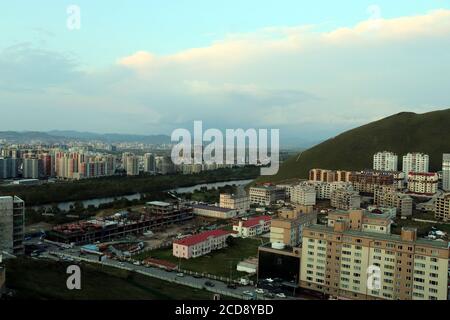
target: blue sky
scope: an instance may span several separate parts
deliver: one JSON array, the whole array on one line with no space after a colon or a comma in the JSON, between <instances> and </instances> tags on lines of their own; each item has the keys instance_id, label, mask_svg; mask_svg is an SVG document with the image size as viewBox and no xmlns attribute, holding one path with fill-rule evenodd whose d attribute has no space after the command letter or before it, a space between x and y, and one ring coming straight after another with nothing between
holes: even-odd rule
<instances>
[{"instance_id":1,"label":"blue sky","mask_svg":"<svg viewBox=\"0 0 450 320\"><path fill-rule=\"evenodd\" d=\"M0 90L1 108L0 127L4 130L36 130L69 129L102 132L146 133L168 133L175 128L199 119L217 127L281 127L289 137L322 138L354 126L403 110L420 112L449 107L448 96L444 89L449 80L439 75L450 62L448 56L450 29L450 0L406 1L314 1L284 0L210 1L203 0L169 1L17 1L0 3ZM81 8L81 30L68 30L66 7L73 3ZM382 25L368 25L376 12L369 10L374 4L378 9ZM23 117L19 124L12 121L18 109Z\"/></svg>"}]
</instances>

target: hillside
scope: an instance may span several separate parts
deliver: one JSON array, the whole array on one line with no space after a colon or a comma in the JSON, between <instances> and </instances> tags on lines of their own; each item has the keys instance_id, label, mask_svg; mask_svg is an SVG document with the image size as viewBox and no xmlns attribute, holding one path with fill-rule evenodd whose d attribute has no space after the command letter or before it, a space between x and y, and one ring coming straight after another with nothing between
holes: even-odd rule
<instances>
[{"instance_id":1,"label":"hillside","mask_svg":"<svg viewBox=\"0 0 450 320\"><path fill-rule=\"evenodd\" d=\"M307 178L310 168L319 168L353 170L360 170L372 167L372 158L374 153L385 150L392 151L399 155L399 169L401 169L401 157L408 152L422 152L430 155L430 171L436 171L441 170L443 153L450 153L450 109L422 114L418 114L406 112L400 113L366 125L350 130L313 147L297 155L290 158L282 164L277 175L273 176L260 177L256 182L273 181L279 181L294 178Z\"/></svg>"}]
</instances>

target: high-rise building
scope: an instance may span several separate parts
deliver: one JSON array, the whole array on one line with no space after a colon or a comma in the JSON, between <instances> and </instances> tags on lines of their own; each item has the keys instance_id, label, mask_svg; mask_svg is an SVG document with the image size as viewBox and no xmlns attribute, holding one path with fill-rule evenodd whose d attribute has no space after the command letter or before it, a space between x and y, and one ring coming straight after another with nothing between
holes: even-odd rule
<instances>
[{"instance_id":1,"label":"high-rise building","mask_svg":"<svg viewBox=\"0 0 450 320\"><path fill-rule=\"evenodd\" d=\"M16 178L18 174L17 173L17 159L15 158L0 158L0 179L5 179Z\"/></svg>"},{"instance_id":2,"label":"high-rise building","mask_svg":"<svg viewBox=\"0 0 450 320\"><path fill-rule=\"evenodd\" d=\"M443 154L442 174L442 184L443 190L448 191L450 191L450 153L446 153L448 154Z\"/></svg>"},{"instance_id":3,"label":"high-rise building","mask_svg":"<svg viewBox=\"0 0 450 320\"><path fill-rule=\"evenodd\" d=\"M317 181L322 182L349 182L350 180L351 171L336 170L320 169L311 169L309 172L309 180L315 182Z\"/></svg>"},{"instance_id":4,"label":"high-rise building","mask_svg":"<svg viewBox=\"0 0 450 320\"><path fill-rule=\"evenodd\" d=\"M5 251L11 254L24 254L24 249L23 240L24 240L25 206L24 201L17 197L5 196L0 198L0 252Z\"/></svg>"},{"instance_id":5,"label":"high-rise building","mask_svg":"<svg viewBox=\"0 0 450 320\"><path fill-rule=\"evenodd\" d=\"M423 173L429 172L429 157L427 154L419 153L408 153L407 155L403 156L403 165L402 169L405 175L405 178L407 178L409 173L412 172L425 172Z\"/></svg>"},{"instance_id":6,"label":"high-rise building","mask_svg":"<svg viewBox=\"0 0 450 320\"><path fill-rule=\"evenodd\" d=\"M27 159L28 158L24 159L23 160L23 178L30 179L38 179L42 177L43 175L43 161L40 159L33 158Z\"/></svg>"},{"instance_id":7,"label":"high-rise building","mask_svg":"<svg viewBox=\"0 0 450 320\"><path fill-rule=\"evenodd\" d=\"M336 219L332 225L312 225L305 228L303 232L301 264L300 287L320 292L338 298L367 300L371 299L408 300L447 300L449 255L448 242L442 242L417 238L417 229L403 228L400 235L396 235L386 232L385 224L390 222L390 217L384 221L375 215L356 210L350 212L341 219ZM366 227L370 220L370 227Z\"/></svg>"},{"instance_id":8,"label":"high-rise building","mask_svg":"<svg viewBox=\"0 0 450 320\"><path fill-rule=\"evenodd\" d=\"M153 173L156 171L155 168L155 156L151 153L146 153L144 156L144 172L149 173Z\"/></svg>"},{"instance_id":9,"label":"high-rise building","mask_svg":"<svg viewBox=\"0 0 450 320\"><path fill-rule=\"evenodd\" d=\"M133 155L130 155L125 158L126 168L125 166L126 170L128 176L134 176L139 175L139 159L138 157Z\"/></svg>"},{"instance_id":10,"label":"high-rise building","mask_svg":"<svg viewBox=\"0 0 450 320\"><path fill-rule=\"evenodd\" d=\"M398 165L398 157L395 153L387 151L382 151L384 152L379 152L374 155L373 158L373 168L374 170L385 171L397 171Z\"/></svg>"}]
</instances>

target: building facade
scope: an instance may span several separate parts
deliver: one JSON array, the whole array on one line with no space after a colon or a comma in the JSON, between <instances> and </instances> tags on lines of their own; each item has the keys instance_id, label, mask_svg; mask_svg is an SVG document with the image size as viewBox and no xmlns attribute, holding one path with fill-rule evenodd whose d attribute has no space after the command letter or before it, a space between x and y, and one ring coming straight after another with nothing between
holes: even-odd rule
<instances>
[{"instance_id":1,"label":"building facade","mask_svg":"<svg viewBox=\"0 0 450 320\"><path fill-rule=\"evenodd\" d=\"M413 199L408 195L400 192L393 186L381 186L374 189L374 205L382 207L394 207L397 209L397 213L403 217L408 217L412 215L413 203Z\"/></svg>"},{"instance_id":2,"label":"building facade","mask_svg":"<svg viewBox=\"0 0 450 320\"><path fill-rule=\"evenodd\" d=\"M25 205L23 200L17 197L5 196L7 197L0 197L0 252L5 251L11 254L19 255L24 253L24 247L23 243L24 237L25 213Z\"/></svg>"},{"instance_id":3,"label":"building facade","mask_svg":"<svg viewBox=\"0 0 450 320\"><path fill-rule=\"evenodd\" d=\"M238 235L243 238L252 237L266 233L270 231L271 223L271 216L259 216L255 217L252 217L246 220L240 220L236 223L233 224L233 231L237 232L237 236Z\"/></svg>"},{"instance_id":4,"label":"building facade","mask_svg":"<svg viewBox=\"0 0 450 320\"><path fill-rule=\"evenodd\" d=\"M446 222L450 221L450 193L446 193L441 195L436 198L434 211L435 213L435 218Z\"/></svg>"},{"instance_id":5,"label":"building facade","mask_svg":"<svg viewBox=\"0 0 450 320\"><path fill-rule=\"evenodd\" d=\"M450 153L446 153L448 154L443 154L442 174L442 187L444 191L450 191Z\"/></svg>"},{"instance_id":6,"label":"building facade","mask_svg":"<svg viewBox=\"0 0 450 320\"><path fill-rule=\"evenodd\" d=\"M398 169L398 157L395 153L387 151L382 151L384 152L379 152L374 155L373 158L373 168L374 170L383 171L397 171Z\"/></svg>"},{"instance_id":7,"label":"building facade","mask_svg":"<svg viewBox=\"0 0 450 320\"><path fill-rule=\"evenodd\" d=\"M301 205L310 206L314 206L316 203L316 190L314 186L307 184L300 184L291 188L290 195L290 199L291 203Z\"/></svg>"},{"instance_id":8,"label":"building facade","mask_svg":"<svg viewBox=\"0 0 450 320\"><path fill-rule=\"evenodd\" d=\"M354 299L369 300L373 299L406 300L447 300L449 255L448 244L430 240L417 239L416 229L403 228L400 236L396 235L363 231L360 224L355 221L345 221L337 220L333 227L318 225L308 226L304 231L301 264L300 287L321 292L328 295L344 299Z\"/></svg>"},{"instance_id":9,"label":"building facade","mask_svg":"<svg viewBox=\"0 0 450 320\"><path fill-rule=\"evenodd\" d=\"M331 192L330 203L332 207L343 210L356 209L360 208L361 204L361 197L357 191L342 189L337 189Z\"/></svg>"},{"instance_id":10,"label":"building facade","mask_svg":"<svg viewBox=\"0 0 450 320\"><path fill-rule=\"evenodd\" d=\"M261 186L251 187L249 191L250 203L251 204L263 205L268 206L276 202L277 200L277 194L278 192L276 187L271 185L263 185Z\"/></svg>"},{"instance_id":11,"label":"building facade","mask_svg":"<svg viewBox=\"0 0 450 320\"><path fill-rule=\"evenodd\" d=\"M173 255L180 258L187 259L199 257L207 254L213 251L221 249L227 246L226 240L232 234L228 231L218 230L212 230L178 240L173 242Z\"/></svg>"},{"instance_id":12,"label":"building facade","mask_svg":"<svg viewBox=\"0 0 450 320\"><path fill-rule=\"evenodd\" d=\"M421 153L408 153L407 155L403 156L403 165L402 170L404 173L406 178L410 172L425 172L423 173L429 172L429 155Z\"/></svg>"},{"instance_id":13,"label":"building facade","mask_svg":"<svg viewBox=\"0 0 450 320\"><path fill-rule=\"evenodd\" d=\"M249 210L250 206L250 202L249 197L244 193L246 192L239 192L235 194L223 193L220 194L220 207L230 209L237 210L241 212Z\"/></svg>"},{"instance_id":14,"label":"building facade","mask_svg":"<svg viewBox=\"0 0 450 320\"><path fill-rule=\"evenodd\" d=\"M437 173L421 172L410 172L408 175L408 191L412 193L424 195L434 195L438 190L439 177Z\"/></svg>"}]
</instances>

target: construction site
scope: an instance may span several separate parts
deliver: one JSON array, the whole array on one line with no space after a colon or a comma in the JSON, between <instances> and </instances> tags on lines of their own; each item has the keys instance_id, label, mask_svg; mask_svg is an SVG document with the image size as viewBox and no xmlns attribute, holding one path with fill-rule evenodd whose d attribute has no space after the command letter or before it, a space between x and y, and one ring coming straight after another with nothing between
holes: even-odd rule
<instances>
[{"instance_id":1,"label":"construction site","mask_svg":"<svg viewBox=\"0 0 450 320\"><path fill-rule=\"evenodd\" d=\"M121 211L106 217L98 217L73 223L64 224L53 227L47 234L47 239L61 243L76 245L82 245L90 243L111 241L115 239L131 236L139 236L154 232L167 230L165 229L188 222L194 218L193 209L180 203L171 203L155 201L147 203L144 207L137 210L125 211Z\"/></svg>"}]
</instances>

